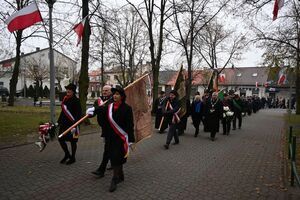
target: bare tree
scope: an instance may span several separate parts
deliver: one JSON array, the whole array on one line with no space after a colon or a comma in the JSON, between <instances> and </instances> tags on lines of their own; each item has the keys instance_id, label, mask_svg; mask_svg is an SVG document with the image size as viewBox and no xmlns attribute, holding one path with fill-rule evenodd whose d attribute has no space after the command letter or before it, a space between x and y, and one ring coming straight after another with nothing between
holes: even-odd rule
<instances>
[{"instance_id":1,"label":"bare tree","mask_svg":"<svg viewBox=\"0 0 300 200\"><path fill-rule=\"evenodd\" d=\"M168 6L168 0L160 0L160 4L155 4L155 0L143 0L143 2L140 6L136 6L128 0L125 0L136 10L147 29L149 42L150 44L149 48L150 52L152 69L153 79L153 93L152 91L153 103L158 95L158 87L159 83L158 79L163 48L164 32L164 28L166 20L170 17L169 13L170 9ZM157 24L158 29L158 33L156 37L156 32L155 28ZM145 12L145 16L144 13L142 13Z\"/></svg>"},{"instance_id":2,"label":"bare tree","mask_svg":"<svg viewBox=\"0 0 300 200\"><path fill-rule=\"evenodd\" d=\"M169 30L167 36L168 39L174 42L183 48L183 51L187 61L188 69L187 94L189 97L191 92L192 76L192 69L193 61L195 46L195 39L203 28L212 20L216 17L219 13L227 4L229 0L221 1L216 4L215 1L207 0L197 0L185 1L181 0L177 1L176 0L172 0L174 16L173 22L176 26L177 32L173 30Z\"/></svg>"}]
</instances>

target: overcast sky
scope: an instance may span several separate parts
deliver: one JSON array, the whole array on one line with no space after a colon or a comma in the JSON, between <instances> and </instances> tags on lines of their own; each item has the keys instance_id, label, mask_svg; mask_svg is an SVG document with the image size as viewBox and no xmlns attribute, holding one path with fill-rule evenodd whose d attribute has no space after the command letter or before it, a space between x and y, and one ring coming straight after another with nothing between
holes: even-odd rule
<instances>
[{"instance_id":1,"label":"overcast sky","mask_svg":"<svg viewBox=\"0 0 300 200\"><path fill-rule=\"evenodd\" d=\"M255 48L252 45L252 48L251 48L242 55L242 60L234 62L235 67L253 67L257 66L262 63L262 59L261 56L263 52L263 50ZM47 41L44 39L39 39L35 38L34 40L29 40L22 44L21 50L26 53L34 51L36 47L45 48L49 47L48 46ZM179 61L178 59L174 59L174 57L178 57L178 55L174 54L170 55L167 55L163 57L162 64L165 66L174 66L179 65ZM104 0L105 2L109 2L109 4L113 7L116 5L122 5L126 4L126 0ZM74 38L74 49L77 48L78 54L79 57L80 55L80 46L78 47L75 46L76 41L76 37L74 33L71 34L70 37ZM131 1L135 3L140 2L140 0L133 0ZM233 22L236 23L241 23L239 22Z\"/></svg>"}]
</instances>

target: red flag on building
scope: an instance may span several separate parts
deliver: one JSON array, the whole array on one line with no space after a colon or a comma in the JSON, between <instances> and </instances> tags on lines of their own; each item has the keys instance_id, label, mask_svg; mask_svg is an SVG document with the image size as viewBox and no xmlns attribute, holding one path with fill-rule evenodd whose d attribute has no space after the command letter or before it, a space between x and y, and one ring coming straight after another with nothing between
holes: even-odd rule
<instances>
[{"instance_id":1,"label":"red flag on building","mask_svg":"<svg viewBox=\"0 0 300 200\"><path fill-rule=\"evenodd\" d=\"M278 13L278 12L284 5L284 0L275 0L273 12L273 21L277 19Z\"/></svg>"},{"instance_id":2,"label":"red flag on building","mask_svg":"<svg viewBox=\"0 0 300 200\"><path fill-rule=\"evenodd\" d=\"M21 30L29 27L38 22L42 21L42 18L39 10L35 2L33 2L33 3L12 14L5 22L8 26L8 30L11 32L13 32L17 30Z\"/></svg>"},{"instance_id":3,"label":"red flag on building","mask_svg":"<svg viewBox=\"0 0 300 200\"><path fill-rule=\"evenodd\" d=\"M280 85L285 84L286 80L286 74L287 68L285 67L283 68L279 71L278 81L277 84Z\"/></svg>"},{"instance_id":4,"label":"red flag on building","mask_svg":"<svg viewBox=\"0 0 300 200\"><path fill-rule=\"evenodd\" d=\"M81 40L83 34L85 23L87 17L88 16L84 17L82 21L74 26L73 30L75 31L78 36L77 45L75 46L78 46Z\"/></svg>"},{"instance_id":5,"label":"red flag on building","mask_svg":"<svg viewBox=\"0 0 300 200\"><path fill-rule=\"evenodd\" d=\"M225 79L226 77L224 73L221 74L220 73L218 78L220 79L218 80L220 83L225 82Z\"/></svg>"},{"instance_id":6,"label":"red flag on building","mask_svg":"<svg viewBox=\"0 0 300 200\"><path fill-rule=\"evenodd\" d=\"M149 77L148 79L149 74L143 76L130 85L129 85L125 88L126 98L126 103L132 107L134 120L134 130L136 142L138 142L145 138L150 137L152 133L151 111L151 106L149 105L147 93L147 85L149 81Z\"/></svg>"}]
</instances>

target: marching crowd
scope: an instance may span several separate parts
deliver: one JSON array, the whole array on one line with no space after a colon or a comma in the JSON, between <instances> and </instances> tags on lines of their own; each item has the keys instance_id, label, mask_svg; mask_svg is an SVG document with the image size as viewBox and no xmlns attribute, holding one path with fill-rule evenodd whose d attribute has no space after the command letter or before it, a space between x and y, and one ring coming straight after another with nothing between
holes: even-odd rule
<instances>
[{"instance_id":1,"label":"marching crowd","mask_svg":"<svg viewBox=\"0 0 300 200\"><path fill-rule=\"evenodd\" d=\"M185 104L179 102L177 91L173 90L169 92L168 97L163 90L153 104L153 109L155 116L155 128L159 130L159 133L163 133L168 130L164 148L169 149L170 142L174 139L174 145L179 144L179 136L183 134L187 126L188 117L191 116L192 122L195 129L194 137L198 137L200 130L200 126L202 123L204 132L210 132L210 140L214 141L222 123L222 135L229 135L232 130L241 129L243 116L255 113L260 109L265 107L262 100L256 96L252 97L242 98L237 94L232 91L225 93L212 92L207 90L202 95L198 92L195 94L191 103L187 99ZM91 173L100 178L104 176L109 161L113 171L113 175L110 186L109 191L113 192L117 189L117 185L124 181L124 176L123 165L126 163L130 147L135 142L134 131L134 124L132 108L126 102L126 95L124 89L120 87L111 88L108 84L102 88L102 96L97 99L92 107L87 109L86 116L91 117L97 116L98 125L102 128L102 134L105 144L101 163L97 169ZM66 88L67 94L63 100L61 106L62 110L58 120L60 137L59 142L64 153L64 156L60 163L69 165L76 162L76 153L79 130L79 126L75 127L68 132L68 128L77 122L82 116L80 101L76 96L76 86L70 83ZM66 141L71 142L71 154L69 151Z\"/></svg>"}]
</instances>

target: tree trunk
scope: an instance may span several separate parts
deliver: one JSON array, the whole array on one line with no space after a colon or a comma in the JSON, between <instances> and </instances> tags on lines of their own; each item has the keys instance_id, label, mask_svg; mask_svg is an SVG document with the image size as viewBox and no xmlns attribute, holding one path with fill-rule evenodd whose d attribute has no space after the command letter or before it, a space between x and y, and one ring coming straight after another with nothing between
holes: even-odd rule
<instances>
[{"instance_id":1,"label":"tree trunk","mask_svg":"<svg viewBox=\"0 0 300 200\"><path fill-rule=\"evenodd\" d=\"M86 104L88 92L89 84L88 70L89 50L89 40L91 31L90 30L89 19L88 16L85 22L84 31L82 39L82 52L81 67L79 79L79 97L82 109L82 113L86 113ZM82 18L83 18L88 15L89 11L88 1L82 0Z\"/></svg>"},{"instance_id":2,"label":"tree trunk","mask_svg":"<svg viewBox=\"0 0 300 200\"><path fill-rule=\"evenodd\" d=\"M16 45L17 43L16 50L16 58L14 66L12 78L10 80L10 92L8 102L8 106L14 106L14 97L16 93L16 88L18 80L19 71L20 65L20 51L22 35L22 30L18 30L16 33Z\"/></svg>"}]
</instances>

